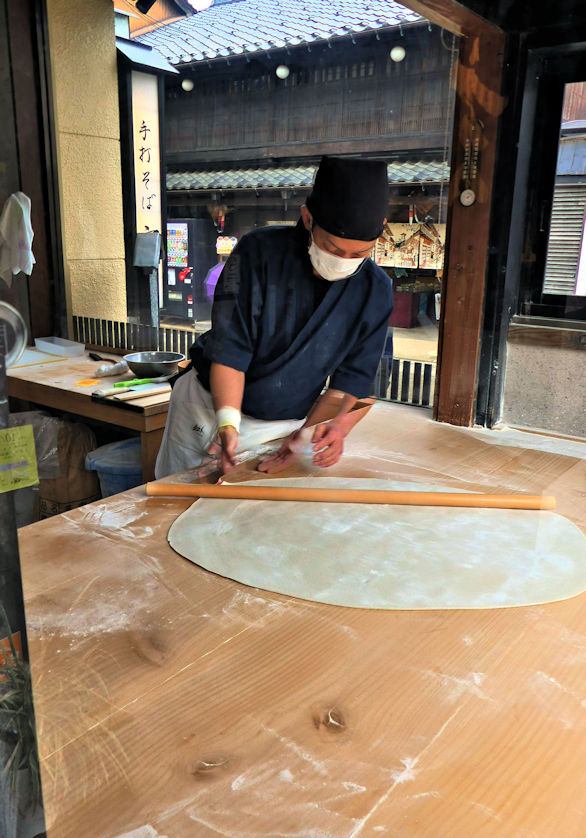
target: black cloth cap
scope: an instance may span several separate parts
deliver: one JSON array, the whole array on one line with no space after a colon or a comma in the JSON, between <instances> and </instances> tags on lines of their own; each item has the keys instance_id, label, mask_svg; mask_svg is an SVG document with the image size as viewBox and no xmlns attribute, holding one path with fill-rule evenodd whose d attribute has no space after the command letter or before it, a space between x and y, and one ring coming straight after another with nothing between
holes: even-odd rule
<instances>
[{"instance_id":1,"label":"black cloth cap","mask_svg":"<svg viewBox=\"0 0 586 838\"><path fill-rule=\"evenodd\" d=\"M306 204L316 224L331 234L339 237L363 241L372 241L381 235L388 208L388 179L386 162L379 160L323 156L316 174L312 191L306 200Z\"/></svg>"}]
</instances>

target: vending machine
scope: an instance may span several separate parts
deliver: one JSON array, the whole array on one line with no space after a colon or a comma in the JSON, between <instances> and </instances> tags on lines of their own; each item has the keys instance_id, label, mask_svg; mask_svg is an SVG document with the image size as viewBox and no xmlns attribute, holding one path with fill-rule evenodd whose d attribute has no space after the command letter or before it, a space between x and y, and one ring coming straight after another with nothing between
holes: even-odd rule
<instances>
[{"instance_id":1,"label":"vending machine","mask_svg":"<svg viewBox=\"0 0 586 838\"><path fill-rule=\"evenodd\" d=\"M205 281L209 271L217 262L216 244L217 234L210 218L169 220L167 224L167 267L166 274L163 278L163 313L168 316L191 321L208 321L211 315L211 302L206 292Z\"/></svg>"}]
</instances>

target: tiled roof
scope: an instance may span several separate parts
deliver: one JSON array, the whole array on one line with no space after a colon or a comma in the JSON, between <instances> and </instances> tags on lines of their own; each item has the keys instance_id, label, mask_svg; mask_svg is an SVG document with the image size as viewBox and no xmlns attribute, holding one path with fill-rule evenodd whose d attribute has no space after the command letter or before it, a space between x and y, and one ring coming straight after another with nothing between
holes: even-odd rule
<instances>
[{"instance_id":1,"label":"tiled roof","mask_svg":"<svg viewBox=\"0 0 586 838\"><path fill-rule=\"evenodd\" d=\"M316 170L316 166L299 166L299 167L264 169L238 169L206 171L172 172L167 174L167 189L171 191L186 190L226 190L281 188L311 188ZM404 183L432 183L447 182L449 178L449 163L440 161L426 161L424 162L394 162L388 165L389 183L396 185Z\"/></svg>"},{"instance_id":2,"label":"tiled roof","mask_svg":"<svg viewBox=\"0 0 586 838\"><path fill-rule=\"evenodd\" d=\"M123 54L132 64L157 70L164 73L177 74L178 70L167 62L160 54L157 50L142 44L131 41L125 38L116 37L115 41L117 50Z\"/></svg>"},{"instance_id":3,"label":"tiled roof","mask_svg":"<svg viewBox=\"0 0 586 838\"><path fill-rule=\"evenodd\" d=\"M289 47L398 26L403 23L416 23L424 18L393 0L336 0L335 4L322 0L240 0L232 3L212 5L209 9L166 25L137 37L139 41L155 48L173 64L186 64Z\"/></svg>"}]
</instances>

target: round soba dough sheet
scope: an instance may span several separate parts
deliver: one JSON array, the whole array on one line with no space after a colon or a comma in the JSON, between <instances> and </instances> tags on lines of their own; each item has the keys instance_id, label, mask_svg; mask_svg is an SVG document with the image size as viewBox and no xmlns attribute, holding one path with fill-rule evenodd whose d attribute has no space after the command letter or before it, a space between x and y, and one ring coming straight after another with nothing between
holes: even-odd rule
<instances>
[{"instance_id":1,"label":"round soba dough sheet","mask_svg":"<svg viewBox=\"0 0 586 838\"><path fill-rule=\"evenodd\" d=\"M586 540L575 524L552 512L381 505L217 499L200 499L176 520L169 530L169 543L179 554L208 570L250 586L303 599L342 606L382 609L480 609L539 604L573 597L586 589ZM449 491L444 487L394 483L375 479L296 478L255 481L248 485L299 486L426 491Z\"/></svg>"}]
</instances>

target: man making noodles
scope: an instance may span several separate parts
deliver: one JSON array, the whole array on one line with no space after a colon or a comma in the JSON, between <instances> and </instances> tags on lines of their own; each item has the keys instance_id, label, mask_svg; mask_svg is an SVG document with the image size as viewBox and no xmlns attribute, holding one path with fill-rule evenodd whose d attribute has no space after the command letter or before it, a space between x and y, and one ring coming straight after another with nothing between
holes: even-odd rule
<instances>
[{"instance_id":1,"label":"man making noodles","mask_svg":"<svg viewBox=\"0 0 586 838\"><path fill-rule=\"evenodd\" d=\"M393 303L390 277L368 258L386 220L388 189L386 164L381 161L323 157L297 227L258 228L243 236L228 260L217 283L212 308L212 329L198 338L190 350L191 364L174 384L165 431L156 466L156 478L202 465L214 450L218 451L223 473L235 466L238 453L271 440L286 438L280 449L258 465L260 471L273 472L285 467L295 455L291 448L302 425L316 425L311 441L316 466L329 467L341 459L345 437L356 420L349 414L358 400L370 395L386 334ZM326 396L336 395L337 415L323 422ZM321 396L328 377L329 389Z\"/></svg>"}]
</instances>

